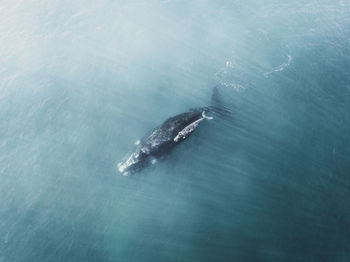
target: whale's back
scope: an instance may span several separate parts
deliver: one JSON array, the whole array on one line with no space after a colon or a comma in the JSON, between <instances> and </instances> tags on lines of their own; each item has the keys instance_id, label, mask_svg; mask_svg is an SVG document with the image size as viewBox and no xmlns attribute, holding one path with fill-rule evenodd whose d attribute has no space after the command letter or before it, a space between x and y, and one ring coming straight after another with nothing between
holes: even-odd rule
<instances>
[{"instance_id":1,"label":"whale's back","mask_svg":"<svg viewBox=\"0 0 350 262\"><path fill-rule=\"evenodd\" d=\"M161 125L153 130L150 134L142 140L141 150L148 154L151 154L156 156L162 154L166 150L167 150L177 143L173 140L178 134L179 132L192 123L197 120L201 117L201 111L190 111L175 116L168 119Z\"/></svg>"}]
</instances>

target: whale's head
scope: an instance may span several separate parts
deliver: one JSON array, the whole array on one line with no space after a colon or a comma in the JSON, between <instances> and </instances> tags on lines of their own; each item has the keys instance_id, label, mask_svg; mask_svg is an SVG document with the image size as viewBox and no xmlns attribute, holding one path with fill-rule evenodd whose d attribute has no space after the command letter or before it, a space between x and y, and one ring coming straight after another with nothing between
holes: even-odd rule
<instances>
[{"instance_id":1,"label":"whale's head","mask_svg":"<svg viewBox=\"0 0 350 262\"><path fill-rule=\"evenodd\" d=\"M148 154L141 150L137 150L137 151L131 154L126 160L122 161L118 164L118 168L119 172L126 176L127 175L134 173L138 171L146 166L148 162L149 156Z\"/></svg>"}]
</instances>

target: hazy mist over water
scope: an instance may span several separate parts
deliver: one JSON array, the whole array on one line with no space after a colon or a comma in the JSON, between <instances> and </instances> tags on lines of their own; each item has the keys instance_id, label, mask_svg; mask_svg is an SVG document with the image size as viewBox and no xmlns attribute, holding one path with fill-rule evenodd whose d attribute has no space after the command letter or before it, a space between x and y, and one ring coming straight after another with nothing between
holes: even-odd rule
<instances>
[{"instance_id":1,"label":"hazy mist over water","mask_svg":"<svg viewBox=\"0 0 350 262\"><path fill-rule=\"evenodd\" d=\"M40 0L16 1L2 0L0 7L0 262L35 261L254 261L315 261L343 262L350 260L350 0L264 1L251 0L215 1L121 1L46 1ZM180 145L165 159L135 175L124 177L117 170L117 163L134 148L134 142L168 118L191 108L208 105L213 86L219 86L226 105L235 113L232 121L217 117L202 124L190 138Z\"/></svg>"}]
</instances>

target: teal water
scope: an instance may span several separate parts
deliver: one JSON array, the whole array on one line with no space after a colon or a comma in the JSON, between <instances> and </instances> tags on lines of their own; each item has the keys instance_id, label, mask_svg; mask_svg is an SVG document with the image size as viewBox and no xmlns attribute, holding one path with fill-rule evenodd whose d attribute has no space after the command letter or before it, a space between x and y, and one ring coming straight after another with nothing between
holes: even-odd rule
<instances>
[{"instance_id":1,"label":"teal water","mask_svg":"<svg viewBox=\"0 0 350 262\"><path fill-rule=\"evenodd\" d=\"M0 1L0 261L153 261L321 261L344 262L350 260L350 44L350 1L296 0L284 3L276 0L196 1L54 1ZM135 141L168 118L193 107L207 105L214 85L219 85L226 104L234 113L233 120L229 121L217 117L202 124L192 137L176 148L168 158L134 176L122 177L117 170L117 163L132 149Z\"/></svg>"}]
</instances>

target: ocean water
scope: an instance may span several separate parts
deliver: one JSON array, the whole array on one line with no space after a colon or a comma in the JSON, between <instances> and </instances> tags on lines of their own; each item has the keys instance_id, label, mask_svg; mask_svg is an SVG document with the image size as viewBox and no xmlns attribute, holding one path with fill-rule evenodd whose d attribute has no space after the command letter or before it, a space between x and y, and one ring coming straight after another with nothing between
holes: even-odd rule
<instances>
[{"instance_id":1,"label":"ocean water","mask_svg":"<svg viewBox=\"0 0 350 262\"><path fill-rule=\"evenodd\" d=\"M306 261L350 262L350 0L303 0L283 1L271 0L191 1L173 0L155 1L117 0L83 1L3 0L0 4L0 262L35 261L182 261ZM208 105L213 86L219 86L225 105L233 111L233 117L229 120L215 116L213 120L204 122L189 139L179 146L165 159L135 175L124 177L117 170L117 163L134 148L134 142L168 118L194 107Z\"/></svg>"}]
</instances>

